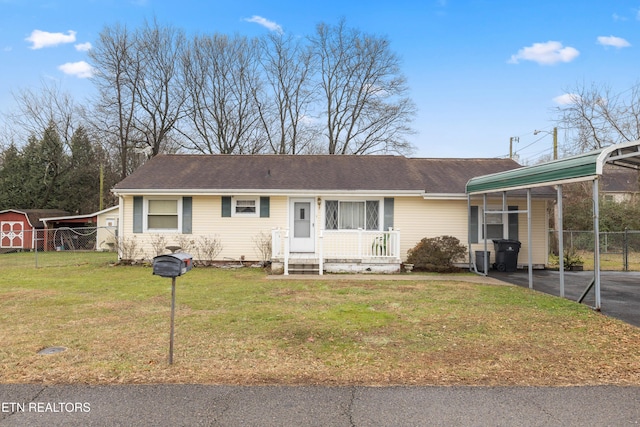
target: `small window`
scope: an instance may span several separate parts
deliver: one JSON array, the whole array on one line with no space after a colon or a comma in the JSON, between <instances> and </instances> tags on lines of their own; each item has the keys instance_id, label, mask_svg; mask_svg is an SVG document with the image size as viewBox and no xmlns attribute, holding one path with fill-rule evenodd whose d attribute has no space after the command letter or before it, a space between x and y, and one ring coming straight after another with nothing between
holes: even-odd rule
<instances>
[{"instance_id":1,"label":"small window","mask_svg":"<svg viewBox=\"0 0 640 427\"><path fill-rule=\"evenodd\" d=\"M486 213L487 231L487 239L502 239L504 234L503 214L499 213Z\"/></svg>"},{"instance_id":2,"label":"small window","mask_svg":"<svg viewBox=\"0 0 640 427\"><path fill-rule=\"evenodd\" d=\"M234 216L258 216L258 206L257 199L250 198L240 198L238 199L234 199L233 210Z\"/></svg>"},{"instance_id":3,"label":"small window","mask_svg":"<svg viewBox=\"0 0 640 427\"><path fill-rule=\"evenodd\" d=\"M178 200L148 200L147 230L178 230Z\"/></svg>"},{"instance_id":4,"label":"small window","mask_svg":"<svg viewBox=\"0 0 640 427\"><path fill-rule=\"evenodd\" d=\"M494 207L487 210L486 219L487 240L508 238L509 239L518 240L518 212L511 213L505 212L498 213L489 211L491 210L495 211L500 209L500 207ZM471 241L477 243L479 238L482 241L484 232L483 221L483 216L481 210L476 206L471 206ZM519 206L508 206L508 211L517 211ZM477 235L478 239L474 237Z\"/></svg>"}]
</instances>

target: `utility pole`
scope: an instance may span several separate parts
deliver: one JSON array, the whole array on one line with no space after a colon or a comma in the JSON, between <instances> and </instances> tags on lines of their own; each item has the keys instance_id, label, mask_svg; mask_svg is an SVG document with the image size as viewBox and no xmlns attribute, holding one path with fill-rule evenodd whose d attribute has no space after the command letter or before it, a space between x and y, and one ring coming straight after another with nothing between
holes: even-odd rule
<instances>
[{"instance_id":1,"label":"utility pole","mask_svg":"<svg viewBox=\"0 0 640 427\"><path fill-rule=\"evenodd\" d=\"M516 142L516 143L519 142L519 137L510 137L510 147L509 158L512 159L513 159L513 143Z\"/></svg>"},{"instance_id":2,"label":"utility pole","mask_svg":"<svg viewBox=\"0 0 640 427\"><path fill-rule=\"evenodd\" d=\"M104 182L104 169L102 164L100 164L99 179L99 211L103 211L103 202Z\"/></svg>"}]
</instances>

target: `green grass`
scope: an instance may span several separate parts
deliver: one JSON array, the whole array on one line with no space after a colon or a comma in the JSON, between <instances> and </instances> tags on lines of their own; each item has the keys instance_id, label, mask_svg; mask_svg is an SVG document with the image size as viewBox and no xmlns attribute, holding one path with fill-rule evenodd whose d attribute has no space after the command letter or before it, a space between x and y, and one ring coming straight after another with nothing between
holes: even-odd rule
<instances>
[{"instance_id":1,"label":"green grass","mask_svg":"<svg viewBox=\"0 0 640 427\"><path fill-rule=\"evenodd\" d=\"M624 261L622 253L600 253L600 267L601 271L624 271ZM594 267L594 253L592 252L582 250L577 252L584 262L583 266L584 270L589 270L593 271ZM627 267L628 271L640 271L640 253L636 252L629 252L627 260L628 265ZM551 254L549 267L556 269L558 268L557 257L555 261Z\"/></svg>"},{"instance_id":2,"label":"green grass","mask_svg":"<svg viewBox=\"0 0 640 427\"><path fill-rule=\"evenodd\" d=\"M176 325L174 365L167 365L171 280L153 275L150 266L113 266L113 254L46 253L42 254L43 267L35 268L32 254L1 254L0 321L3 326L0 330L0 383L164 383L289 384L493 384L498 385L531 384L561 385L576 384L640 384L640 330L629 325L603 316L582 305L517 287L470 283L453 276L447 281L416 275L414 280L357 281L340 276L340 280L269 280L263 271L255 269L228 270L198 267L176 280ZM48 346L65 346L69 350L48 357L35 354Z\"/></svg>"}]
</instances>

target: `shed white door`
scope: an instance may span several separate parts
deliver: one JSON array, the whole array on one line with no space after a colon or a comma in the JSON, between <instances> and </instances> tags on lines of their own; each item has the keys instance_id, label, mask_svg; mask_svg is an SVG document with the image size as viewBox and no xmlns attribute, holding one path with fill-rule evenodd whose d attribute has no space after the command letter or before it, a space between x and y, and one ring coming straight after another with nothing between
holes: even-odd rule
<instances>
[{"instance_id":1,"label":"shed white door","mask_svg":"<svg viewBox=\"0 0 640 427\"><path fill-rule=\"evenodd\" d=\"M315 222L314 199L290 199L290 252L315 252Z\"/></svg>"},{"instance_id":2,"label":"shed white door","mask_svg":"<svg viewBox=\"0 0 640 427\"><path fill-rule=\"evenodd\" d=\"M24 236L24 223L20 221L7 221L0 223L0 247L5 248L23 248Z\"/></svg>"}]
</instances>

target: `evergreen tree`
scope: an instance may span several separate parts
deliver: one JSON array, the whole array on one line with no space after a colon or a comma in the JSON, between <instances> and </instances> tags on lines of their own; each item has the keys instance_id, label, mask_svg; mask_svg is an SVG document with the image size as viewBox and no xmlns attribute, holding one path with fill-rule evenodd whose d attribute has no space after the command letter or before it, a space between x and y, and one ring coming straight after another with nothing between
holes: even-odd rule
<instances>
[{"instance_id":1,"label":"evergreen tree","mask_svg":"<svg viewBox=\"0 0 640 427\"><path fill-rule=\"evenodd\" d=\"M2 154L2 166L0 169L0 210L29 207L25 198L24 185L25 166L23 156L13 142Z\"/></svg>"},{"instance_id":2,"label":"evergreen tree","mask_svg":"<svg viewBox=\"0 0 640 427\"><path fill-rule=\"evenodd\" d=\"M70 212L80 214L92 213L98 210L99 206L99 183L100 165L93 147L87 133L84 128L80 127L74 133L71 140L71 156L69 160L70 165L68 173L64 176L64 188L69 189L64 196L62 204L62 208Z\"/></svg>"},{"instance_id":3,"label":"evergreen tree","mask_svg":"<svg viewBox=\"0 0 640 427\"><path fill-rule=\"evenodd\" d=\"M42 208L59 208L64 198L63 191L68 191L68 189L61 189L61 181L64 175L68 170L68 159L64 152L62 142L57 131L54 123L50 123L45 132L39 148L39 165L41 169L42 177L42 188L41 192L42 196L41 201L37 204Z\"/></svg>"}]
</instances>

